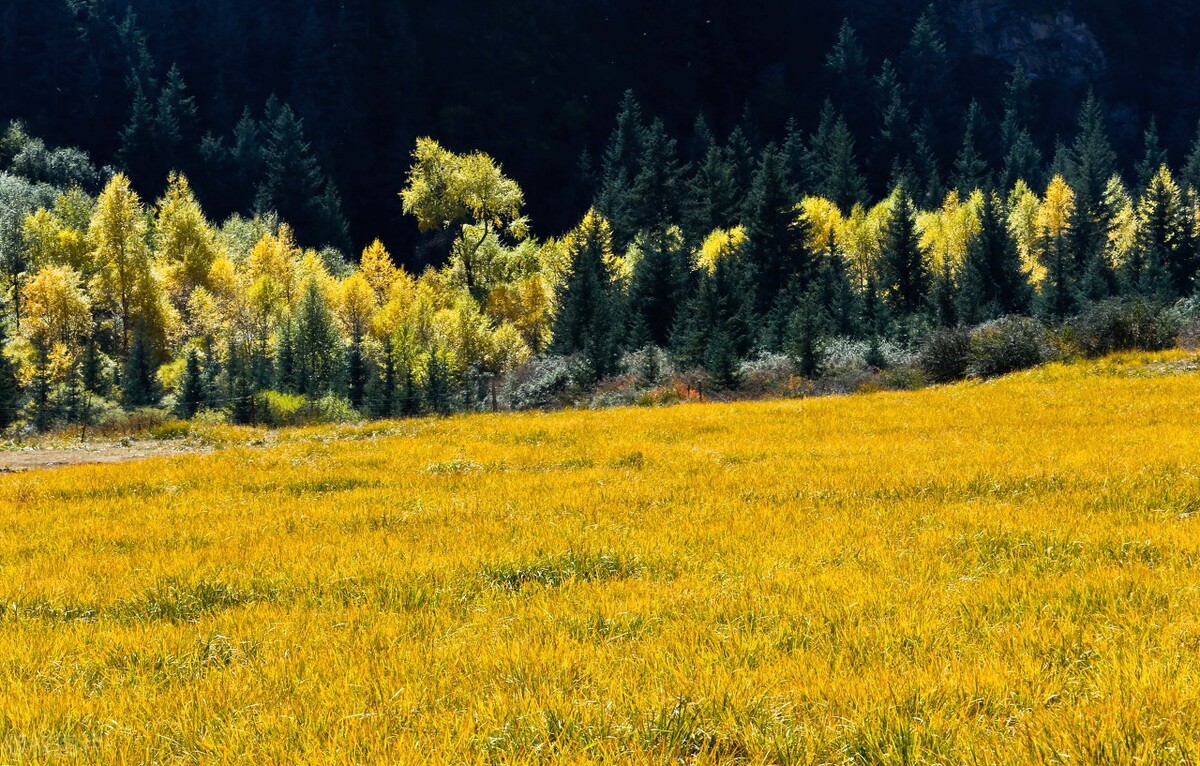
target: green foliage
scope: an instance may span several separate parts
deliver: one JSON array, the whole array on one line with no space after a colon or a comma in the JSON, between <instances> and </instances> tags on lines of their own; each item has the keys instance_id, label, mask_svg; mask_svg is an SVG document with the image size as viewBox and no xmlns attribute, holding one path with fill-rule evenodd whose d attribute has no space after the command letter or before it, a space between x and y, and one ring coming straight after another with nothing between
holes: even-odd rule
<instances>
[{"instance_id":1,"label":"green foliage","mask_svg":"<svg viewBox=\"0 0 1200 766\"><path fill-rule=\"evenodd\" d=\"M1051 355L1045 327L1032 318L1011 316L999 319L975 329L971 335L971 360L967 372L974 377L989 378L1037 366L1048 360Z\"/></svg>"}]
</instances>

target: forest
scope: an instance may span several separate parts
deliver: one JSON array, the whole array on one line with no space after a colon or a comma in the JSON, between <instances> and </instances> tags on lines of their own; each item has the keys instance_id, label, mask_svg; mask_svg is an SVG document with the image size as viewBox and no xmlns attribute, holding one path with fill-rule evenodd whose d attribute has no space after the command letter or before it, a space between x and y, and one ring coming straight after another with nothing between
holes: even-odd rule
<instances>
[{"instance_id":1,"label":"forest","mask_svg":"<svg viewBox=\"0 0 1200 766\"><path fill-rule=\"evenodd\" d=\"M551 120L535 135L529 115L500 112L488 129L505 138L462 148L456 120L400 123L386 94L407 99L418 66L393 67L361 102L383 111L346 125L360 106L328 100L355 97L344 52L360 32L340 24L440 29L436 12L408 16L402 4L343 3L335 25L319 2L306 5L287 100L269 91L258 109L234 74L266 52L235 47L191 90L185 75L214 43L201 35L165 72L157 62L164 42L144 30L174 30L191 20L252 26L232 3L220 13L188 15L182 2L115 12L101 1L14 5L4 25L26 47L32 30L53 28L58 36L36 36L38 50L4 47L24 87L13 90L0 113L12 118L0 142L0 427L93 424L151 408L186 417L276 423L619 401L622 393L812 391L833 369L936 382L1028 366L1061 355L1170 345L1195 312L1190 300L1200 262L1200 139L1182 141L1178 106L1160 122L1147 113L1134 141L1105 96L1123 94L1121 81L1050 85L1021 63L969 69L940 7L916 8L894 59L867 53L883 25L833 21L816 57L824 88L766 98L762 81L682 126L677 105L663 115L626 89L591 153L586 132ZM77 99L29 97L35 85L69 81ZM71 123L116 126L91 132L81 148L60 140ZM556 169L532 172L528 200L521 175L531 156ZM360 68L400 54L361 50ZM463 96L461 107L487 109L486 99ZM75 121L54 110L81 105ZM525 141L507 164L508 141Z\"/></svg>"}]
</instances>

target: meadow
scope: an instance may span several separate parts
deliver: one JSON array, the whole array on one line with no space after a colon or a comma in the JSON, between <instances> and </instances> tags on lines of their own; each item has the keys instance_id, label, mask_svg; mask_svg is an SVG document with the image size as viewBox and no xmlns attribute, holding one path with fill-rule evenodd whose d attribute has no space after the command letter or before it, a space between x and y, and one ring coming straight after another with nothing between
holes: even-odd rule
<instances>
[{"instance_id":1,"label":"meadow","mask_svg":"<svg viewBox=\"0 0 1200 766\"><path fill-rule=\"evenodd\" d=\"M447 418L277 432L210 426L211 453L0 475L0 763L980 763L1194 763L1200 756L1200 384L1192 356L1174 352L1047 367L985 383L837 398Z\"/></svg>"}]
</instances>

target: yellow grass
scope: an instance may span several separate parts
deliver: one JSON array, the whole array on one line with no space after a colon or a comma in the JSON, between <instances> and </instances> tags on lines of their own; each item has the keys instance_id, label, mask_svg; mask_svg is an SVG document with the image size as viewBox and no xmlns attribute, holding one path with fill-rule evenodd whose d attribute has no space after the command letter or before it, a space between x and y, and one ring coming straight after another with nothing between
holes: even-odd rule
<instances>
[{"instance_id":1,"label":"yellow grass","mask_svg":"<svg viewBox=\"0 0 1200 766\"><path fill-rule=\"evenodd\" d=\"M1194 763L1200 746L1200 384L1184 354L1048 368L990 383L848 398L449 419L273 434L222 430L230 445L216 453L0 476L0 763L418 763L427 762L1070 763Z\"/></svg>"}]
</instances>

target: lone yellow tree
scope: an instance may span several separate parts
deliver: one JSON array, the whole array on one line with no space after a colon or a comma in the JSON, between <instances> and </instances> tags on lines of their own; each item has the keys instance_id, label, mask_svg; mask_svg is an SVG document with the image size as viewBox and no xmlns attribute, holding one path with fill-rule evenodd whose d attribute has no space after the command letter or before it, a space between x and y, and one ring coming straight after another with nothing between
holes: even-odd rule
<instances>
[{"instance_id":1,"label":"lone yellow tree","mask_svg":"<svg viewBox=\"0 0 1200 766\"><path fill-rule=\"evenodd\" d=\"M501 233L507 233L519 238L525 234L526 222L519 213L524 202L523 193L517 183L503 175L501 168L490 156L478 152L462 155L448 151L431 138L419 138L413 155L414 164L409 173L406 186L400 194L405 212L416 216L421 231L454 231L455 242L451 250L456 267L461 271L468 289L477 300L483 299L478 273L482 268L475 260L488 239Z\"/></svg>"}]
</instances>

